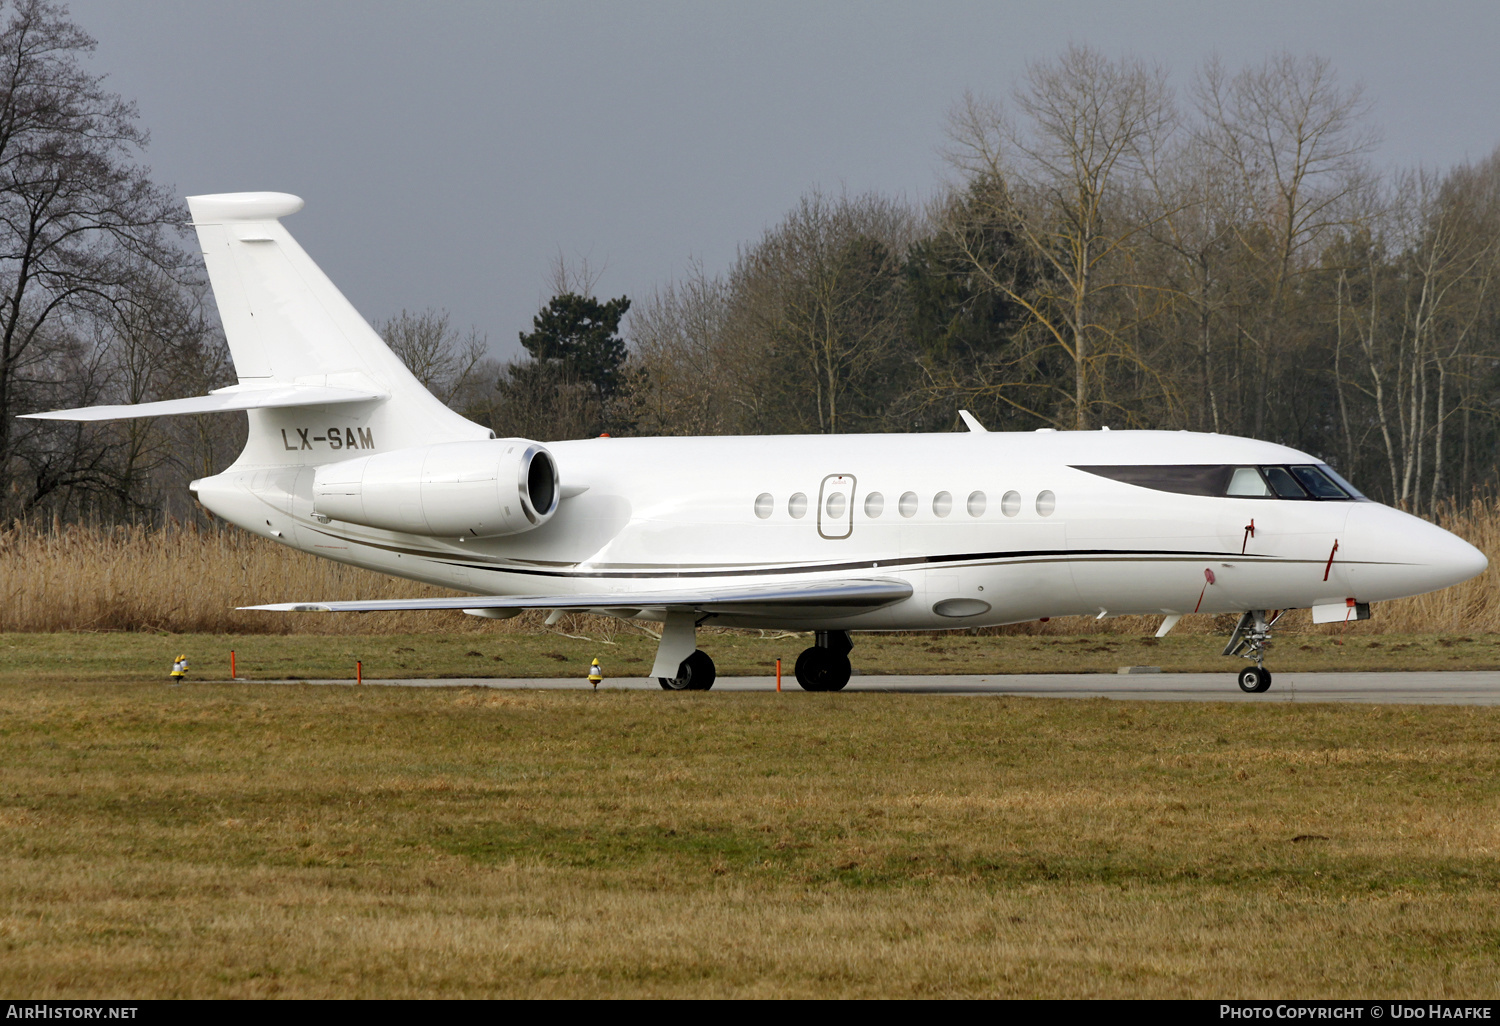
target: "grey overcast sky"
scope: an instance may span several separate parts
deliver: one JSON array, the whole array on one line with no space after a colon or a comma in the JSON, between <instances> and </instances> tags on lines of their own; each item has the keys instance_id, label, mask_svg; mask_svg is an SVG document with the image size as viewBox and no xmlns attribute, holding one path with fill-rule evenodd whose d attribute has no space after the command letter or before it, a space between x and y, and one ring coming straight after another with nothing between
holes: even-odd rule
<instances>
[{"instance_id":1,"label":"grey overcast sky","mask_svg":"<svg viewBox=\"0 0 1500 1026\"><path fill-rule=\"evenodd\" d=\"M158 178L184 194L262 189L294 192L308 204L286 224L368 319L433 305L488 333L497 354L510 355L544 297L547 267L558 252L605 267L599 293L638 297L681 273L693 257L717 272L812 187L930 197L942 181L941 147L946 113L966 89L1004 96L1030 61L1054 56L1071 41L1167 64L1179 89L1211 52L1235 68L1283 50L1331 57L1344 83L1363 83L1384 137L1381 163L1441 166L1488 155L1500 142L1500 3L1468 2L1083 2L650 2L373 2L369 0L71 0L73 17L100 42L93 64L119 93L136 100L153 140L147 158Z\"/></svg>"}]
</instances>

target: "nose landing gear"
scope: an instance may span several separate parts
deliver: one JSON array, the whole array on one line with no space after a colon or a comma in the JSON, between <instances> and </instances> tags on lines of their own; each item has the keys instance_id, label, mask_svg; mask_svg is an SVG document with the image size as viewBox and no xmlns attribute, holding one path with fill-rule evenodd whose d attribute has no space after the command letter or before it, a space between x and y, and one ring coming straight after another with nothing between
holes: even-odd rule
<instances>
[{"instance_id":1,"label":"nose landing gear","mask_svg":"<svg viewBox=\"0 0 1500 1026\"><path fill-rule=\"evenodd\" d=\"M1263 693L1271 687L1272 674L1262 666L1269 643L1272 629L1284 611L1277 611L1268 618L1267 610L1252 610L1243 613L1222 655L1254 659L1255 665L1246 667L1238 673L1237 682L1242 691L1249 693Z\"/></svg>"},{"instance_id":2,"label":"nose landing gear","mask_svg":"<svg viewBox=\"0 0 1500 1026\"><path fill-rule=\"evenodd\" d=\"M1262 693L1269 689L1272 681L1272 674L1262 667L1254 666L1247 666L1238 673L1238 683L1241 690L1250 693Z\"/></svg>"},{"instance_id":3,"label":"nose landing gear","mask_svg":"<svg viewBox=\"0 0 1500 1026\"><path fill-rule=\"evenodd\" d=\"M796 660L794 672L799 685L806 691L839 691L847 684L852 672L847 653L853 648L847 631L817 631L815 635L815 646L804 650Z\"/></svg>"}]
</instances>

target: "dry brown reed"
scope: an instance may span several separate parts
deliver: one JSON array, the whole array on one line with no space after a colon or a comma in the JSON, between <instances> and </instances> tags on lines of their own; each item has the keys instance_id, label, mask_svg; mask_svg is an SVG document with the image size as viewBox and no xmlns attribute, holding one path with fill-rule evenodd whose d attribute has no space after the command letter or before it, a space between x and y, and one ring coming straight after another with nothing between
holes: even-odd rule
<instances>
[{"instance_id":1,"label":"dry brown reed","mask_svg":"<svg viewBox=\"0 0 1500 1026\"><path fill-rule=\"evenodd\" d=\"M455 594L438 588L351 567L315 557L235 529L171 525L161 528L14 524L0 536L0 632L156 630L213 633L381 633L453 631L474 618L437 613L364 614L359 616L290 616L236 610L236 605L296 599L408 598Z\"/></svg>"},{"instance_id":2,"label":"dry brown reed","mask_svg":"<svg viewBox=\"0 0 1500 1026\"><path fill-rule=\"evenodd\" d=\"M533 632L541 629L540 613L503 621L485 621L452 612L407 612L349 615L289 615L238 611L239 605L302 599L344 600L441 596L456 592L338 564L232 528L170 525L160 529L17 523L0 532L0 632L159 630L177 633L265 633L366 634L481 632ZM1304 615L1289 624L1295 630L1415 633L1491 633L1500 631L1500 586L1493 568L1472 581L1432 594L1380 605L1374 622L1313 628ZM1442 511L1439 522L1485 551L1493 564L1500 549L1500 502L1489 500ZM995 629L1006 634L1146 633L1156 629L1161 617L1122 617L1102 620L1068 617ZM598 617L569 617L558 628L564 632L610 635L626 628L620 622ZM1224 631L1226 618L1204 617L1187 619L1178 630L1208 633Z\"/></svg>"}]
</instances>

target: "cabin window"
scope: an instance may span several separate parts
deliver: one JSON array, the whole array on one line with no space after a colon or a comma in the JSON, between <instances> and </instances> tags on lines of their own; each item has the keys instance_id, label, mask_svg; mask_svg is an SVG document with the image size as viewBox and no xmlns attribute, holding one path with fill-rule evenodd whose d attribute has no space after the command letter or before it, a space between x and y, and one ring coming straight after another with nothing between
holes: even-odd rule
<instances>
[{"instance_id":1,"label":"cabin window","mask_svg":"<svg viewBox=\"0 0 1500 1026\"><path fill-rule=\"evenodd\" d=\"M975 491L970 493L967 500L966 507L970 516L976 518L982 516L986 510L987 502L987 498L984 491Z\"/></svg>"},{"instance_id":2,"label":"cabin window","mask_svg":"<svg viewBox=\"0 0 1500 1026\"><path fill-rule=\"evenodd\" d=\"M1056 503L1056 496L1051 490L1044 490L1037 495L1035 507L1038 514L1043 517L1048 517L1055 511Z\"/></svg>"},{"instance_id":3,"label":"cabin window","mask_svg":"<svg viewBox=\"0 0 1500 1026\"><path fill-rule=\"evenodd\" d=\"M916 493L908 491L902 494L899 500L898 507L900 515L904 518L911 518L917 512L918 506L918 498Z\"/></svg>"},{"instance_id":4,"label":"cabin window","mask_svg":"<svg viewBox=\"0 0 1500 1026\"><path fill-rule=\"evenodd\" d=\"M770 517L773 511L774 503L774 499L770 493L762 493L756 499L754 503L754 513L760 519L766 519Z\"/></svg>"},{"instance_id":5,"label":"cabin window","mask_svg":"<svg viewBox=\"0 0 1500 1026\"><path fill-rule=\"evenodd\" d=\"M932 504L932 510L935 515L940 518L946 517L951 511L953 502L951 493L945 491L941 491L934 496Z\"/></svg>"},{"instance_id":6,"label":"cabin window","mask_svg":"<svg viewBox=\"0 0 1500 1026\"><path fill-rule=\"evenodd\" d=\"M1001 506L1002 513L1007 517L1014 517L1020 512L1022 501L1020 493L1014 490L1009 490L1002 495Z\"/></svg>"},{"instance_id":7,"label":"cabin window","mask_svg":"<svg viewBox=\"0 0 1500 1026\"><path fill-rule=\"evenodd\" d=\"M825 504L826 515L831 519L836 520L842 517L846 507L846 500L843 492L833 492L828 497Z\"/></svg>"},{"instance_id":8,"label":"cabin window","mask_svg":"<svg viewBox=\"0 0 1500 1026\"><path fill-rule=\"evenodd\" d=\"M808 508L808 500L806 494L799 492L790 497L788 504L788 511L791 517L795 519L800 519L805 516Z\"/></svg>"},{"instance_id":9,"label":"cabin window","mask_svg":"<svg viewBox=\"0 0 1500 1026\"><path fill-rule=\"evenodd\" d=\"M867 494L864 504L864 511L866 516L873 519L881 516L884 504L883 494L879 492L872 492Z\"/></svg>"}]
</instances>

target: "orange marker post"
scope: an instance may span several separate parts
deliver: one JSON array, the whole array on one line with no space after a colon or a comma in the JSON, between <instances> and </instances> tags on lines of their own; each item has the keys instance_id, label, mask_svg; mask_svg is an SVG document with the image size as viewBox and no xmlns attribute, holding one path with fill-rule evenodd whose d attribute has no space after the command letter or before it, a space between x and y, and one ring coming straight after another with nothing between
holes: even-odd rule
<instances>
[{"instance_id":1,"label":"orange marker post","mask_svg":"<svg viewBox=\"0 0 1500 1026\"><path fill-rule=\"evenodd\" d=\"M776 689L779 694L782 690L782 661L779 657L776 661Z\"/></svg>"},{"instance_id":2,"label":"orange marker post","mask_svg":"<svg viewBox=\"0 0 1500 1026\"><path fill-rule=\"evenodd\" d=\"M357 684L362 686L362 661L357 661L356 666Z\"/></svg>"},{"instance_id":3,"label":"orange marker post","mask_svg":"<svg viewBox=\"0 0 1500 1026\"><path fill-rule=\"evenodd\" d=\"M229 654L230 655L231 673L231 680L237 679L236 668L235 651L231 650Z\"/></svg>"}]
</instances>

